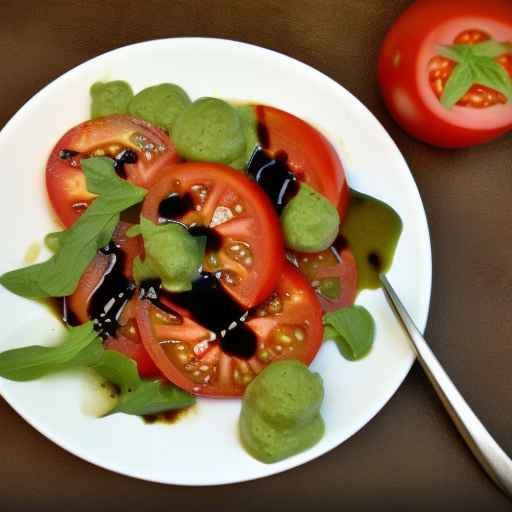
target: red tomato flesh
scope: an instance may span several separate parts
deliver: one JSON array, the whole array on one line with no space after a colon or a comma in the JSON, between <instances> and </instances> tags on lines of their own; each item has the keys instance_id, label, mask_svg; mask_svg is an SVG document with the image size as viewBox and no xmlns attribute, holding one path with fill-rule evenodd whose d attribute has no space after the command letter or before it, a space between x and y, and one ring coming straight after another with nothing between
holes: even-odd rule
<instances>
[{"instance_id":1,"label":"red tomato flesh","mask_svg":"<svg viewBox=\"0 0 512 512\"><path fill-rule=\"evenodd\" d=\"M219 164L189 162L166 168L165 176L151 188L143 203L142 216L156 223L172 220L160 218L160 204L171 196L188 204L188 208L173 218L189 226L194 224L211 228L210 232L218 241L215 247L207 247L203 268L207 272L218 273L224 289L239 303L247 308L257 304L266 298L276 285L284 260L284 245L278 217L263 190L252 180L240 172Z\"/></svg>"},{"instance_id":2,"label":"red tomato flesh","mask_svg":"<svg viewBox=\"0 0 512 512\"><path fill-rule=\"evenodd\" d=\"M51 153L46 166L46 184L50 201L58 217L65 227L71 226L96 196L87 191L85 177L80 166L80 159L92 156L106 156L119 160L128 149L135 155L136 163L124 163L123 168L127 179L136 185L146 188L150 187L157 178L161 169L167 165L179 161L173 144L164 131L138 118L120 115L115 115L87 121L76 126L67 132L57 143Z\"/></svg>"},{"instance_id":3,"label":"red tomato flesh","mask_svg":"<svg viewBox=\"0 0 512 512\"><path fill-rule=\"evenodd\" d=\"M110 337L105 340L104 345L105 349L117 351L131 358L136 362L139 373L142 377L149 377L159 375L159 371L147 353L140 339L137 326L134 319L135 315L134 302L133 297L124 308L119 319L119 325L115 337ZM72 295L66 298L66 307L78 322L82 323L90 321L89 306L94 293L101 282L109 265L110 257L98 251L94 259L87 268L80 280L76 290ZM139 238L127 238L126 233L131 224L120 222L112 238L123 252L124 258L124 264L123 273L131 279L133 259L141 253L142 247Z\"/></svg>"},{"instance_id":4,"label":"red tomato flesh","mask_svg":"<svg viewBox=\"0 0 512 512\"><path fill-rule=\"evenodd\" d=\"M332 247L319 253L292 253L292 257L296 262L299 269L306 276L316 292L323 311L327 312L353 305L357 294L357 268L355 259L350 249L343 249L340 253Z\"/></svg>"},{"instance_id":5,"label":"red tomato flesh","mask_svg":"<svg viewBox=\"0 0 512 512\"><path fill-rule=\"evenodd\" d=\"M173 315L162 310L146 299L138 299L136 307L136 319L143 343L154 362L165 377L181 388L195 395L215 397L241 396L247 385L262 369L273 361L284 359L297 359L307 364L311 362L320 348L323 336L322 311L314 291L301 273L289 264L285 264L275 291L268 299L251 313L245 324L256 336L257 341L255 353L246 359L232 356L223 351L214 334L189 318Z\"/></svg>"},{"instance_id":6,"label":"red tomato flesh","mask_svg":"<svg viewBox=\"0 0 512 512\"><path fill-rule=\"evenodd\" d=\"M342 219L348 206L349 192L343 166L335 150L327 139L316 129L301 119L285 111L265 105L256 105L259 138L262 147L275 157L277 153L286 153L286 163L300 181L304 181L331 201L337 208Z\"/></svg>"}]
</instances>

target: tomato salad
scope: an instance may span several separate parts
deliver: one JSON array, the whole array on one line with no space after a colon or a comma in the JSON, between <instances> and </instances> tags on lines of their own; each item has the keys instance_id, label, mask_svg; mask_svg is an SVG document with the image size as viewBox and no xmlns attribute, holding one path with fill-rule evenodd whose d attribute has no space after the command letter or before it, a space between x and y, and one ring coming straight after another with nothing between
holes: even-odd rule
<instances>
[{"instance_id":1,"label":"tomato salad","mask_svg":"<svg viewBox=\"0 0 512 512\"><path fill-rule=\"evenodd\" d=\"M46 185L50 202L64 229L46 236L46 244L55 253L48 261L6 273L0 281L8 290L28 298L59 297L68 331L67 341L60 347L28 347L0 353L0 376L24 381L67 367L90 366L119 390L119 404L111 411L143 415L184 407L194 402L194 397L242 397L250 384L268 375L296 375L313 381L316 413L311 417L316 441L324 426L317 415L323 393L320 382L306 372L325 338L335 339L343 356L353 360L367 355L374 335L373 319L363 307L353 305L358 291L358 271L377 257L378 243L363 263L355 258L347 235L341 228L350 210L350 194L342 163L328 139L307 122L283 110L264 105L233 105L216 98L201 98L192 102L181 88L171 83L150 87L134 96L128 83L117 81L92 85L92 118L68 130L52 149L46 167ZM284 361L297 361L284 373L263 371L268 367ZM385 241L394 252L402 224ZM252 422L244 418L244 433L251 435ZM399 217L388 207L387 216Z\"/></svg>"}]
</instances>

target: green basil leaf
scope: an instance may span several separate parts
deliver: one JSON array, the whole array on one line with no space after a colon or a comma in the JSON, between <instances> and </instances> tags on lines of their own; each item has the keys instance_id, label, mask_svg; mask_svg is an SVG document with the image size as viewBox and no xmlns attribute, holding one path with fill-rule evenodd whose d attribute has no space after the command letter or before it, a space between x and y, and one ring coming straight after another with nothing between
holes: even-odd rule
<instances>
[{"instance_id":1,"label":"green basil leaf","mask_svg":"<svg viewBox=\"0 0 512 512\"><path fill-rule=\"evenodd\" d=\"M456 44L452 45L444 45L440 46L439 50L439 54L454 61L459 63L467 61L471 58L471 48L469 45L461 44Z\"/></svg>"},{"instance_id":2,"label":"green basil leaf","mask_svg":"<svg viewBox=\"0 0 512 512\"><path fill-rule=\"evenodd\" d=\"M195 397L174 386L158 380L143 380L137 388L130 392L121 393L118 403L114 409L106 414L111 414L119 412L136 415L144 415L155 414L169 410L179 409L195 404Z\"/></svg>"},{"instance_id":3,"label":"green basil leaf","mask_svg":"<svg viewBox=\"0 0 512 512\"><path fill-rule=\"evenodd\" d=\"M135 361L118 352L108 350L104 350L102 356L97 363L92 367L105 379L118 387L121 393L134 391L139 386L141 382Z\"/></svg>"},{"instance_id":4,"label":"green basil leaf","mask_svg":"<svg viewBox=\"0 0 512 512\"><path fill-rule=\"evenodd\" d=\"M328 278L323 278L319 280L318 290L321 294L329 299L334 300L339 299L341 295L342 289L341 281L339 277L332 277Z\"/></svg>"},{"instance_id":5,"label":"green basil leaf","mask_svg":"<svg viewBox=\"0 0 512 512\"><path fill-rule=\"evenodd\" d=\"M0 376L11 380L20 381L32 380L54 372L73 367L81 366L85 363L90 364L99 358L102 350L101 341L93 328L93 322L88 322L80 326L70 328L63 343L57 346L49 347L34 345L10 350L0 353Z\"/></svg>"},{"instance_id":6,"label":"green basil leaf","mask_svg":"<svg viewBox=\"0 0 512 512\"><path fill-rule=\"evenodd\" d=\"M512 51L512 44L508 43L501 43L494 40L488 40L471 46L471 51L474 56L487 57L492 59Z\"/></svg>"},{"instance_id":7,"label":"green basil leaf","mask_svg":"<svg viewBox=\"0 0 512 512\"><path fill-rule=\"evenodd\" d=\"M118 176L113 169L113 162L110 158L104 157L94 157L81 160L81 165L86 177L87 187L88 191L100 195L92 204L97 204L94 214L117 214L130 207L142 201L147 193L145 189L134 185Z\"/></svg>"},{"instance_id":8,"label":"green basil leaf","mask_svg":"<svg viewBox=\"0 0 512 512\"><path fill-rule=\"evenodd\" d=\"M325 327L324 332L324 340L331 339L335 341L341 354L347 359L353 361L358 360L366 356L372 348L375 334L375 323L370 313L363 306L352 306L324 314L323 321Z\"/></svg>"},{"instance_id":9,"label":"green basil leaf","mask_svg":"<svg viewBox=\"0 0 512 512\"><path fill-rule=\"evenodd\" d=\"M112 160L102 157L83 159L81 163L85 174L89 190L100 194L74 224L70 229L53 235L52 245L56 252L50 259L45 262L5 273L0 278L0 283L13 293L29 298L61 297L73 294L82 275L100 248L108 244L119 221L120 212L142 201L146 191L118 177L114 172Z\"/></svg>"},{"instance_id":10,"label":"green basil leaf","mask_svg":"<svg viewBox=\"0 0 512 512\"><path fill-rule=\"evenodd\" d=\"M44 237L44 242L47 248L54 253L58 251L62 243L62 239L66 232L64 231L55 232L49 233Z\"/></svg>"},{"instance_id":11,"label":"green basil leaf","mask_svg":"<svg viewBox=\"0 0 512 512\"><path fill-rule=\"evenodd\" d=\"M94 368L103 378L116 386L120 392L118 403L107 415L119 412L137 415L156 414L164 411L183 408L195 403L195 398L181 389L159 380L142 380L139 376L136 363L131 359L120 353L108 350L104 350L102 340L94 330L93 323L90 321L80 326L70 328L63 343L54 347L31 346L10 350L0 353L0 376L15 381L26 381L36 379L48 374L72 368L85 367Z\"/></svg>"},{"instance_id":12,"label":"green basil leaf","mask_svg":"<svg viewBox=\"0 0 512 512\"><path fill-rule=\"evenodd\" d=\"M474 82L472 67L469 63L464 62L457 65L448 80L440 100L443 106L448 109L457 103L472 86Z\"/></svg>"},{"instance_id":13,"label":"green basil leaf","mask_svg":"<svg viewBox=\"0 0 512 512\"><path fill-rule=\"evenodd\" d=\"M491 59L484 57L479 57L474 59L471 63L473 82L493 89L502 93L509 101L512 97L512 80L505 69L499 64Z\"/></svg>"}]
</instances>

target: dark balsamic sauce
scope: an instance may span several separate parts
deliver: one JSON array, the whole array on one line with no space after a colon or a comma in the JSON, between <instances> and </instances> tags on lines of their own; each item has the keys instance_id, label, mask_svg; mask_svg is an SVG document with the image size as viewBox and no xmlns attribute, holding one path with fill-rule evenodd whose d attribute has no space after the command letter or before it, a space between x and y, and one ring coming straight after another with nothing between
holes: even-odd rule
<instances>
[{"instance_id":1,"label":"dark balsamic sauce","mask_svg":"<svg viewBox=\"0 0 512 512\"><path fill-rule=\"evenodd\" d=\"M114 168L119 177L126 179L127 177L125 168L125 164L132 164L136 163L138 159L137 154L133 151L129 149L125 149L115 156L114 161Z\"/></svg>"},{"instance_id":2,"label":"dark balsamic sauce","mask_svg":"<svg viewBox=\"0 0 512 512\"><path fill-rule=\"evenodd\" d=\"M81 324L74 312L68 306L66 297L48 297L45 302L52 312L56 316L69 326L77 326Z\"/></svg>"},{"instance_id":3,"label":"dark balsamic sauce","mask_svg":"<svg viewBox=\"0 0 512 512\"><path fill-rule=\"evenodd\" d=\"M95 327L104 337L115 336L118 325L118 320L125 306L132 296L135 290L135 286L133 282L126 277L123 272L124 264L124 254L115 243L111 242L109 245L99 251L109 257L109 264L99 284L93 294L88 307L89 317L93 320Z\"/></svg>"},{"instance_id":4,"label":"dark balsamic sauce","mask_svg":"<svg viewBox=\"0 0 512 512\"><path fill-rule=\"evenodd\" d=\"M171 410L156 414L142 416L144 423L149 424L173 424L175 423L185 416L192 410L196 407L196 405L192 405L181 409Z\"/></svg>"},{"instance_id":5,"label":"dark balsamic sauce","mask_svg":"<svg viewBox=\"0 0 512 512\"><path fill-rule=\"evenodd\" d=\"M206 272L202 272L199 278L192 283L192 289L189 291L171 294L160 287L158 281L148 281L142 285L142 297L146 298L158 307L171 314L178 315L161 301L161 297L167 297L174 303L190 312L193 319L209 330L215 333L222 349L226 354L244 359L249 359L255 354L257 346L257 338L253 331L243 323L247 315L247 311L225 291L216 275Z\"/></svg>"},{"instance_id":6,"label":"dark balsamic sauce","mask_svg":"<svg viewBox=\"0 0 512 512\"><path fill-rule=\"evenodd\" d=\"M260 143L263 148L267 148L270 147L270 138L268 129L264 123L262 122L258 122L257 125L257 133L258 139Z\"/></svg>"},{"instance_id":7,"label":"dark balsamic sauce","mask_svg":"<svg viewBox=\"0 0 512 512\"><path fill-rule=\"evenodd\" d=\"M193 225L188 228L189 233L193 236L198 237L206 236L206 250L209 251L216 252L220 250L222 245L222 239L216 230L212 228L205 226L197 225Z\"/></svg>"},{"instance_id":8,"label":"dark balsamic sauce","mask_svg":"<svg viewBox=\"0 0 512 512\"><path fill-rule=\"evenodd\" d=\"M63 159L64 160L68 160L78 155L79 153L76 151L68 149L62 149L59 154L59 158Z\"/></svg>"},{"instance_id":9,"label":"dark balsamic sauce","mask_svg":"<svg viewBox=\"0 0 512 512\"><path fill-rule=\"evenodd\" d=\"M345 248L346 250L349 246L348 240L341 234L338 234L338 235L334 242L333 241L333 246L340 254Z\"/></svg>"},{"instance_id":10,"label":"dark balsamic sauce","mask_svg":"<svg viewBox=\"0 0 512 512\"><path fill-rule=\"evenodd\" d=\"M202 272L199 277L192 284L192 289L189 291L172 294L172 302L190 311L194 318L207 329L219 333L241 318L245 312L243 308L227 294L219 280L214 274L207 272Z\"/></svg>"},{"instance_id":11,"label":"dark balsamic sauce","mask_svg":"<svg viewBox=\"0 0 512 512\"><path fill-rule=\"evenodd\" d=\"M262 188L270 199L276 210L280 213L289 200L299 191L299 183L296 177L287 164L287 154L281 150L274 157L259 147L252 155L248 167L248 171Z\"/></svg>"},{"instance_id":12,"label":"dark balsamic sauce","mask_svg":"<svg viewBox=\"0 0 512 512\"><path fill-rule=\"evenodd\" d=\"M224 353L242 359L249 359L253 357L256 351L257 345L257 338L253 331L243 323L236 323L236 325L230 329L229 328L219 342Z\"/></svg>"},{"instance_id":13,"label":"dark balsamic sauce","mask_svg":"<svg viewBox=\"0 0 512 512\"><path fill-rule=\"evenodd\" d=\"M192 197L189 193L182 196L175 192L174 192L160 202L158 212L159 218L165 221L171 222L191 211L194 209L194 202Z\"/></svg>"},{"instance_id":14,"label":"dark balsamic sauce","mask_svg":"<svg viewBox=\"0 0 512 512\"><path fill-rule=\"evenodd\" d=\"M367 258L369 263L375 270L379 272L382 268L382 264L380 256L376 253L375 252L371 252L368 256Z\"/></svg>"}]
</instances>

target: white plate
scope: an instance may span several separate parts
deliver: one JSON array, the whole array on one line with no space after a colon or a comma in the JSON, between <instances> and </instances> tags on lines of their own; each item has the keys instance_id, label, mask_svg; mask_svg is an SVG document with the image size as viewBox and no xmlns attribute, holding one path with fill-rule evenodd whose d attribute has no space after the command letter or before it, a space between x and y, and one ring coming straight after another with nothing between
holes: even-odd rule
<instances>
[{"instance_id":1,"label":"white plate","mask_svg":"<svg viewBox=\"0 0 512 512\"><path fill-rule=\"evenodd\" d=\"M382 199L394 207L403 219L404 229L389 277L419 327L424 330L428 312L431 282L431 250L425 213L413 178L397 147L372 114L344 88L311 67L278 53L242 43L216 39L188 38L151 41L115 50L84 63L52 82L21 108L0 133L0 150L5 186L0 205L0 229L5 244L0 259L0 273L21 266L28 246L56 228L47 202L43 172L50 149L65 131L88 117L90 85L97 80L124 79L136 90L162 82L174 82L184 87L192 97L209 96L261 102L290 111L320 128L330 139L342 159L352 187ZM195 410L173 425L146 425L138 418L120 414L99 420L83 412L87 384L85 376L73 372L27 383L16 383L0 379L0 392L14 409L45 436L68 451L92 463L123 474L157 482L188 485L227 484L266 476L303 464L337 446L365 425L387 402L404 379L413 361L413 355L380 290L362 293L357 300L371 311L378 325L374 349L365 360L355 363L345 361L332 343L325 343L312 366L324 379L326 396L322 411L327 426L324 438L310 450L270 466L248 457L237 440L237 420L241 403L236 400L200 400ZM41 304L19 298L0 288L1 335L0 350L36 343L51 343L63 328Z\"/></svg>"}]
</instances>

